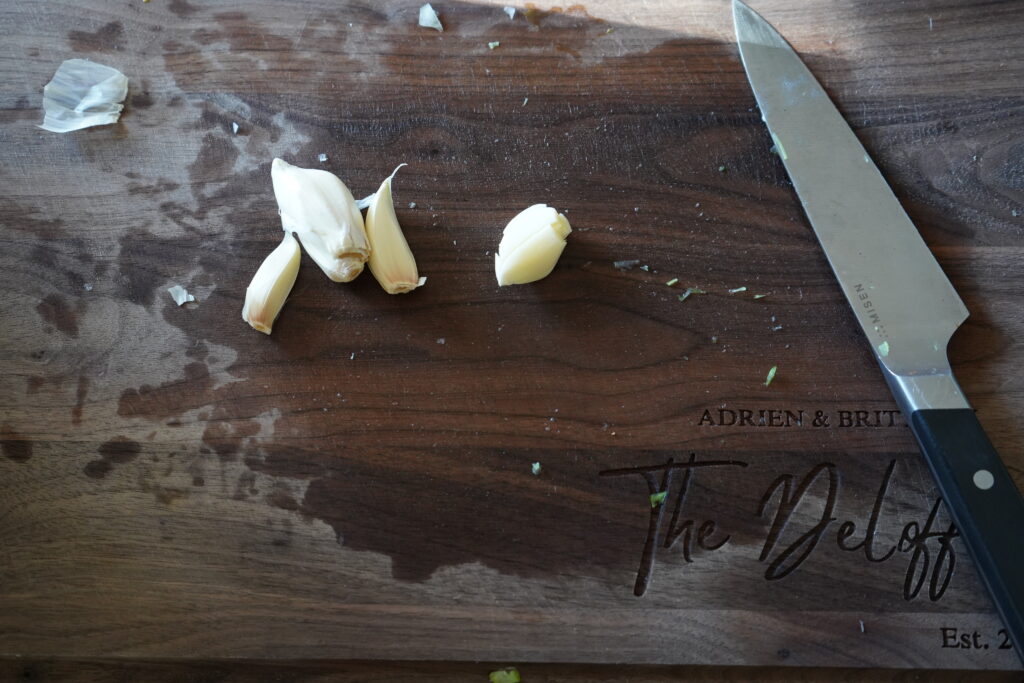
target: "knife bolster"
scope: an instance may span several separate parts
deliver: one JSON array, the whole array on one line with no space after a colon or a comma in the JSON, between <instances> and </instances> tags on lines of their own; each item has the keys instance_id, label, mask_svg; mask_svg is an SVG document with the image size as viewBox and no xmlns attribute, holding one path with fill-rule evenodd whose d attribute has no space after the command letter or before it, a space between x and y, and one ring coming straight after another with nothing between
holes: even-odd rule
<instances>
[{"instance_id":1,"label":"knife bolster","mask_svg":"<svg viewBox=\"0 0 1024 683\"><path fill-rule=\"evenodd\" d=\"M949 368L941 369L936 372L917 374L897 374L882 365L883 373L904 415L908 418L919 410L932 409L969 409L970 405Z\"/></svg>"}]
</instances>

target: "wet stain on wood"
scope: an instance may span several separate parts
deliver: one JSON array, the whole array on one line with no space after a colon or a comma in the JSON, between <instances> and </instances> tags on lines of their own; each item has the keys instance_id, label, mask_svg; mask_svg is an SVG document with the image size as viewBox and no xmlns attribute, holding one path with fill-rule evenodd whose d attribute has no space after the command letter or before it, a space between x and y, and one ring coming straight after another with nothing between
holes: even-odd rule
<instances>
[{"instance_id":1,"label":"wet stain on wood","mask_svg":"<svg viewBox=\"0 0 1024 683\"><path fill-rule=\"evenodd\" d=\"M110 52L124 49L125 45L123 38L124 30L123 24L117 20L106 24L93 32L73 30L68 33L68 40L72 49L78 52Z\"/></svg>"},{"instance_id":2,"label":"wet stain on wood","mask_svg":"<svg viewBox=\"0 0 1024 683\"><path fill-rule=\"evenodd\" d=\"M246 439L253 436L259 432L260 427L257 422L250 420L240 420L232 421L228 416L228 411L219 405L214 415L209 419L202 436L202 443L209 447L222 459L234 459L241 448Z\"/></svg>"},{"instance_id":3,"label":"wet stain on wood","mask_svg":"<svg viewBox=\"0 0 1024 683\"><path fill-rule=\"evenodd\" d=\"M202 362L193 362L184 366L184 378L167 382L155 387L146 385L124 391L119 399L118 414L123 417L139 417L157 420L180 416L185 411L206 403L203 395L213 384L208 367Z\"/></svg>"},{"instance_id":4,"label":"wet stain on wood","mask_svg":"<svg viewBox=\"0 0 1024 683\"><path fill-rule=\"evenodd\" d=\"M73 338L78 336L79 329L77 312L69 306L65 299L57 294L52 294L45 297L36 307L36 311L43 320L52 325L63 333Z\"/></svg>"},{"instance_id":5,"label":"wet stain on wood","mask_svg":"<svg viewBox=\"0 0 1024 683\"><path fill-rule=\"evenodd\" d=\"M8 425L6 423L0 430L0 450L6 458L18 463L25 463L32 457L33 447L32 441L25 438Z\"/></svg>"},{"instance_id":6,"label":"wet stain on wood","mask_svg":"<svg viewBox=\"0 0 1024 683\"><path fill-rule=\"evenodd\" d=\"M168 10L170 11L180 18L186 18L194 14L200 9L186 0L171 0L168 5Z\"/></svg>"},{"instance_id":7,"label":"wet stain on wood","mask_svg":"<svg viewBox=\"0 0 1024 683\"><path fill-rule=\"evenodd\" d=\"M88 377L84 374L79 376L76 391L76 402L72 409L71 417L72 425L77 426L81 424L85 402L88 392L90 381Z\"/></svg>"},{"instance_id":8,"label":"wet stain on wood","mask_svg":"<svg viewBox=\"0 0 1024 683\"><path fill-rule=\"evenodd\" d=\"M88 477L97 479L106 477L116 466L128 463L136 459L142 450L138 442L122 437L108 441L99 446L98 451L100 458L89 462L85 465L83 471Z\"/></svg>"}]
</instances>

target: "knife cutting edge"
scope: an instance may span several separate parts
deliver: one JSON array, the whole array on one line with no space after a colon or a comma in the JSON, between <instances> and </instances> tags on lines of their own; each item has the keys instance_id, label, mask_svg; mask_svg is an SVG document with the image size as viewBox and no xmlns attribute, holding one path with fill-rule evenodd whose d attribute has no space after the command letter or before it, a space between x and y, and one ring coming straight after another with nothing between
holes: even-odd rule
<instances>
[{"instance_id":1,"label":"knife cutting edge","mask_svg":"<svg viewBox=\"0 0 1024 683\"><path fill-rule=\"evenodd\" d=\"M773 27L740 0L733 0L734 23L741 59L764 120L815 233L931 469L945 503L1002 618L1019 657L1024 663L1024 501L953 376L946 351L950 337L967 317L967 309L865 149L799 56Z\"/></svg>"}]
</instances>

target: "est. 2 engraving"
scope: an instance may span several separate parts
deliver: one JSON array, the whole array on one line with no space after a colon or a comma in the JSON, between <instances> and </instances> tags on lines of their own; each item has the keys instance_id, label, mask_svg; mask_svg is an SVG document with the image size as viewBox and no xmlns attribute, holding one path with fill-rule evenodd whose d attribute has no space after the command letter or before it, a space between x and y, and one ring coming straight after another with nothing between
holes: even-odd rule
<instances>
[{"instance_id":1,"label":"est. 2 engraving","mask_svg":"<svg viewBox=\"0 0 1024 683\"><path fill-rule=\"evenodd\" d=\"M1004 627L996 632L995 642L990 641L987 635L978 629L962 628L945 626L939 628L942 649L961 649L988 650L992 644L999 650L1009 650L1013 649L1008 632Z\"/></svg>"}]
</instances>

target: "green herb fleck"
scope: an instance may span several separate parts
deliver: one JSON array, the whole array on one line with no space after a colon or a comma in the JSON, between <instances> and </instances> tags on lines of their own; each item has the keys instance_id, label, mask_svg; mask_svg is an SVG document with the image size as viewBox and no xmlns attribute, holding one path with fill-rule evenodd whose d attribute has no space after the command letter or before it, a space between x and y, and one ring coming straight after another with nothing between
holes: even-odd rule
<instances>
[{"instance_id":1,"label":"green herb fleck","mask_svg":"<svg viewBox=\"0 0 1024 683\"><path fill-rule=\"evenodd\" d=\"M640 266L640 269L646 272L650 272L650 268L649 266L645 264Z\"/></svg>"},{"instance_id":2,"label":"green herb fleck","mask_svg":"<svg viewBox=\"0 0 1024 683\"><path fill-rule=\"evenodd\" d=\"M706 292L698 288L692 287L688 287L682 294L678 296L679 301L684 301L692 295L695 294L705 294Z\"/></svg>"},{"instance_id":3,"label":"green herb fleck","mask_svg":"<svg viewBox=\"0 0 1024 683\"><path fill-rule=\"evenodd\" d=\"M667 286L671 287L675 285L679 282L679 278L673 278L671 279L665 283Z\"/></svg>"},{"instance_id":4,"label":"green herb fleck","mask_svg":"<svg viewBox=\"0 0 1024 683\"><path fill-rule=\"evenodd\" d=\"M655 508L664 503L668 494L668 490L662 491L656 493L650 494L649 498L650 502L652 508Z\"/></svg>"},{"instance_id":5,"label":"green herb fleck","mask_svg":"<svg viewBox=\"0 0 1024 683\"><path fill-rule=\"evenodd\" d=\"M614 28L608 28L605 33L606 35L612 33L614 30Z\"/></svg>"},{"instance_id":6,"label":"green herb fleck","mask_svg":"<svg viewBox=\"0 0 1024 683\"><path fill-rule=\"evenodd\" d=\"M767 293L764 293L760 294L755 294L752 299L758 300L764 298L769 295Z\"/></svg>"},{"instance_id":7,"label":"green herb fleck","mask_svg":"<svg viewBox=\"0 0 1024 683\"><path fill-rule=\"evenodd\" d=\"M489 679L490 683L521 683L521 678L517 669L513 668L493 671L489 674Z\"/></svg>"},{"instance_id":8,"label":"green herb fleck","mask_svg":"<svg viewBox=\"0 0 1024 683\"><path fill-rule=\"evenodd\" d=\"M727 169L725 165L721 165L718 167L718 171L722 173L726 172Z\"/></svg>"},{"instance_id":9,"label":"green herb fleck","mask_svg":"<svg viewBox=\"0 0 1024 683\"><path fill-rule=\"evenodd\" d=\"M710 340L712 344L717 344L718 342L718 337L716 336L712 336Z\"/></svg>"},{"instance_id":10,"label":"green herb fleck","mask_svg":"<svg viewBox=\"0 0 1024 683\"><path fill-rule=\"evenodd\" d=\"M745 286L735 288L727 290L729 294L732 294L739 293L747 291L747 287Z\"/></svg>"},{"instance_id":11,"label":"green herb fleck","mask_svg":"<svg viewBox=\"0 0 1024 683\"><path fill-rule=\"evenodd\" d=\"M884 341L878 345L878 351L881 356L884 357L888 356L890 350L888 341Z\"/></svg>"},{"instance_id":12,"label":"green herb fleck","mask_svg":"<svg viewBox=\"0 0 1024 683\"><path fill-rule=\"evenodd\" d=\"M492 42L488 42L488 49L493 50L501 45L499 41L494 41Z\"/></svg>"},{"instance_id":13,"label":"green herb fleck","mask_svg":"<svg viewBox=\"0 0 1024 683\"><path fill-rule=\"evenodd\" d=\"M772 366L769 370L766 377L764 384L766 387L770 385L776 375L777 370L777 366Z\"/></svg>"},{"instance_id":14,"label":"green herb fleck","mask_svg":"<svg viewBox=\"0 0 1024 683\"><path fill-rule=\"evenodd\" d=\"M539 475L542 469L541 462L534 462L531 466L531 473L535 476Z\"/></svg>"}]
</instances>

